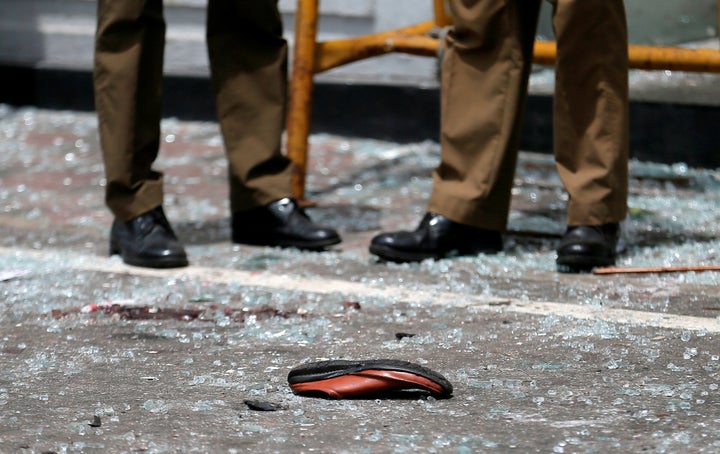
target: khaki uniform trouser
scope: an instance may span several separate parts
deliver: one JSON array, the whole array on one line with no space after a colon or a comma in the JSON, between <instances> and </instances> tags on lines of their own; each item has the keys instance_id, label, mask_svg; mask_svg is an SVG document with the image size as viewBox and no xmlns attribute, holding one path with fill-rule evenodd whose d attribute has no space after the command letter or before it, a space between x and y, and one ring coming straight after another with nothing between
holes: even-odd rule
<instances>
[{"instance_id":1,"label":"khaki uniform trouser","mask_svg":"<svg viewBox=\"0 0 720 454\"><path fill-rule=\"evenodd\" d=\"M282 24L275 0L209 0L207 15L207 44L217 112L229 163L230 207L234 213L290 196L292 164L281 152L281 139L286 108L287 45L282 36ZM159 152L165 28L162 0L99 0L96 40L94 78L100 137L106 171L106 203L117 218L127 220L163 204L162 174L151 168Z\"/></svg>"},{"instance_id":2,"label":"khaki uniform trouser","mask_svg":"<svg viewBox=\"0 0 720 454\"><path fill-rule=\"evenodd\" d=\"M455 26L445 39L446 50L442 65L442 89L441 162L433 174L434 186L428 209L458 222L486 229L504 230L507 223L523 113L532 58L532 52L541 0L450 0ZM628 162L628 64L626 19L623 0L550 0L553 5L553 23L558 49L554 106L554 151L558 172L569 195L567 225L596 225L624 220L627 212Z\"/></svg>"}]
</instances>

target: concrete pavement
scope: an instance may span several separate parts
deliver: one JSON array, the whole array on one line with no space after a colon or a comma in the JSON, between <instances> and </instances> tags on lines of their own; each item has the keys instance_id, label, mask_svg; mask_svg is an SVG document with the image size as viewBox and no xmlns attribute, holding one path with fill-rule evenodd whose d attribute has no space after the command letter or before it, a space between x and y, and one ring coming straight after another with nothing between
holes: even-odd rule
<instances>
[{"instance_id":1,"label":"concrete pavement","mask_svg":"<svg viewBox=\"0 0 720 454\"><path fill-rule=\"evenodd\" d=\"M330 252L312 253L230 244L225 169L221 140L215 123L166 120L159 169L166 171L166 210L190 252L191 267L166 271L132 268L107 255L107 233L111 218L103 204L103 177L93 114L0 106L0 452L720 452L720 272L601 276L558 274L554 267L554 245L563 228L565 196L548 155L523 152L519 164L505 253L402 265L377 263L367 251L368 240L382 229L413 228L423 212L438 154L437 143L402 144L324 135L313 135L308 197L317 203L310 215L340 230L345 242ZM632 216L624 227L629 249L619 264L623 267L717 265L720 251L719 171L633 161L630 204ZM413 394L403 398L335 401L294 396L287 385L287 372L295 365L322 359L365 359L392 358L416 362L443 374L455 385L452 399L436 400ZM258 413L243 403L247 399L275 403L280 411Z\"/></svg>"}]
</instances>

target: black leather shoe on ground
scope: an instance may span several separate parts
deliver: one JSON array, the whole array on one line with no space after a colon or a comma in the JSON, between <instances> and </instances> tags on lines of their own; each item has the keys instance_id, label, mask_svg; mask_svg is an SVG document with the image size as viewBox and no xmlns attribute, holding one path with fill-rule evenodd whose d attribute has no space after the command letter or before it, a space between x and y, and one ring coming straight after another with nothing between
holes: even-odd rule
<instances>
[{"instance_id":1,"label":"black leather shoe on ground","mask_svg":"<svg viewBox=\"0 0 720 454\"><path fill-rule=\"evenodd\" d=\"M593 268L614 265L618 251L618 244L620 237L620 227L618 223L611 223L598 226L569 226L558 247L556 263L560 272L567 272L574 273L591 271Z\"/></svg>"},{"instance_id":2,"label":"black leather shoe on ground","mask_svg":"<svg viewBox=\"0 0 720 454\"><path fill-rule=\"evenodd\" d=\"M303 209L299 207L295 201L289 198L285 198L269 204L245 211L233 213L232 218L232 240L236 243L255 245L285 247L292 247L311 250L321 250L341 242L341 238L335 230L319 226L312 221Z\"/></svg>"},{"instance_id":3,"label":"black leather shoe on ground","mask_svg":"<svg viewBox=\"0 0 720 454\"><path fill-rule=\"evenodd\" d=\"M441 215L427 212L415 231L402 231L383 233L374 237L369 248L370 252L387 261L400 262L408 262L421 261L428 258L437 259L452 256L463 255L490 254L500 252L503 246L501 232L482 229L454 222Z\"/></svg>"},{"instance_id":4,"label":"black leather shoe on ground","mask_svg":"<svg viewBox=\"0 0 720 454\"><path fill-rule=\"evenodd\" d=\"M128 221L115 220L111 228L110 255L119 254L125 263L136 266L154 268L168 268L183 267L188 265L187 257L183 247L177 238L164 213L162 207L158 207L150 211Z\"/></svg>"}]
</instances>

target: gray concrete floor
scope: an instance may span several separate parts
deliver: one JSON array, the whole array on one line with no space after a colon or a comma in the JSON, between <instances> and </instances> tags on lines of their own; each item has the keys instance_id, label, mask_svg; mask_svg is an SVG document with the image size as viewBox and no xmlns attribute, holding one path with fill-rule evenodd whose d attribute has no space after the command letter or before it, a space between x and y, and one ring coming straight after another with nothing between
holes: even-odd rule
<instances>
[{"instance_id":1,"label":"gray concrete floor","mask_svg":"<svg viewBox=\"0 0 720 454\"><path fill-rule=\"evenodd\" d=\"M323 135L313 136L308 197L318 204L309 211L315 219L339 229L345 241L330 252L316 253L232 245L229 240L226 165L216 124L166 120L159 168L167 174L166 210L189 251L191 267L166 271L132 268L107 255L107 235L111 217L103 205L103 174L93 114L0 107L0 452L704 452L720 452L720 272L698 272L600 276L557 274L554 265L554 246L563 229L566 197L549 156L523 151L518 168L505 252L496 256L467 257L405 265L377 263L367 251L368 240L382 229L413 228L424 211L439 150L436 143L401 144ZM619 263L621 267L718 265L720 250L719 171L632 161L630 216L624 227L628 250ZM439 401L412 392L403 397L339 401L293 396L286 381L291 367L320 359L392 358L415 362L443 374L455 387L453 398ZM248 399L275 403L280 411L254 412L243 402Z\"/></svg>"}]
</instances>

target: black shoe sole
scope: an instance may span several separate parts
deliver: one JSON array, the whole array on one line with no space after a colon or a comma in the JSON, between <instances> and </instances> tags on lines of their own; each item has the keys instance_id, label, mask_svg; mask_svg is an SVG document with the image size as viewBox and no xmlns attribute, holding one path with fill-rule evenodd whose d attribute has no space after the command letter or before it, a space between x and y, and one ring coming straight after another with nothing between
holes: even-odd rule
<instances>
[{"instance_id":1,"label":"black shoe sole","mask_svg":"<svg viewBox=\"0 0 720 454\"><path fill-rule=\"evenodd\" d=\"M321 251L342 242L342 238L331 238L323 240L308 241L304 241L288 239L266 238L246 238L235 236L232 239L233 243L255 246L280 247L283 248L294 248L304 250L317 251Z\"/></svg>"},{"instance_id":2,"label":"black shoe sole","mask_svg":"<svg viewBox=\"0 0 720 454\"><path fill-rule=\"evenodd\" d=\"M566 256L557 258L556 263L557 271L563 273L577 274L578 273L587 273L592 272L593 269L607 266L611 266L615 264L615 259L609 258L601 259L584 256Z\"/></svg>"},{"instance_id":3,"label":"black shoe sole","mask_svg":"<svg viewBox=\"0 0 720 454\"><path fill-rule=\"evenodd\" d=\"M119 255L125 264L138 267L162 269L179 268L186 267L190 264L186 257L174 257L148 258L134 257L123 254L120 248L116 247L111 244L109 256Z\"/></svg>"},{"instance_id":4,"label":"black shoe sole","mask_svg":"<svg viewBox=\"0 0 720 454\"><path fill-rule=\"evenodd\" d=\"M411 262L419 262L428 259L440 260L446 258L464 256L472 256L484 254L492 255L501 252L503 249L491 248L455 249L446 251L436 252L415 252L395 249L387 246L371 244L368 251L383 260L400 263Z\"/></svg>"},{"instance_id":5,"label":"black shoe sole","mask_svg":"<svg viewBox=\"0 0 720 454\"><path fill-rule=\"evenodd\" d=\"M369 248L369 252L379 257L380 259L392 262L402 263L409 262L419 262L428 259L438 260L450 256L452 252L442 253L418 252L400 251L393 248L381 245L373 245L371 244Z\"/></svg>"}]
</instances>

